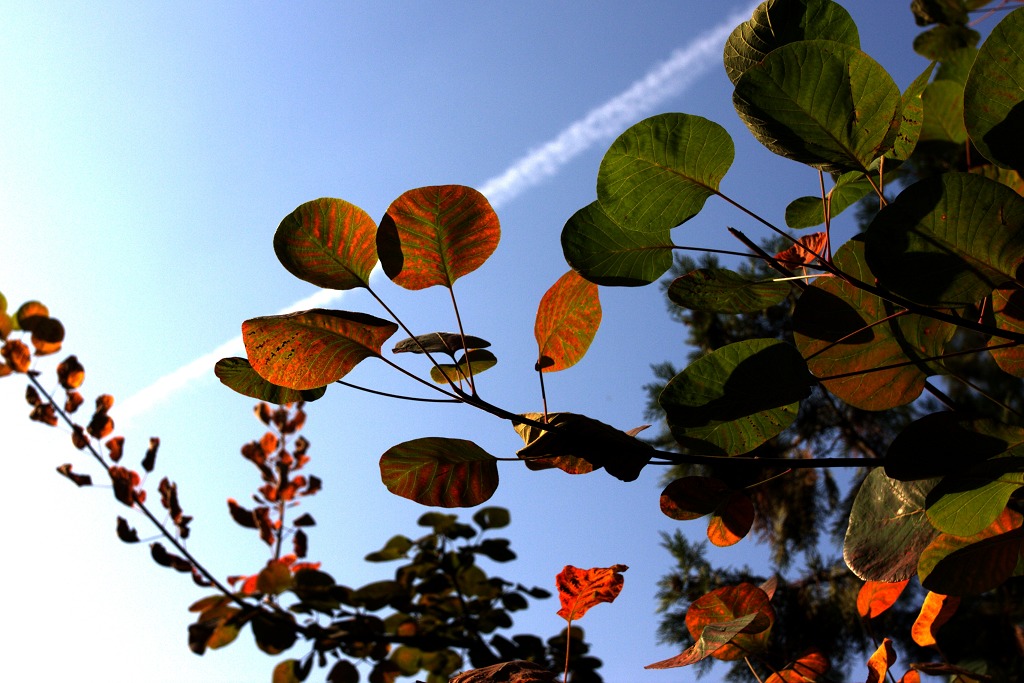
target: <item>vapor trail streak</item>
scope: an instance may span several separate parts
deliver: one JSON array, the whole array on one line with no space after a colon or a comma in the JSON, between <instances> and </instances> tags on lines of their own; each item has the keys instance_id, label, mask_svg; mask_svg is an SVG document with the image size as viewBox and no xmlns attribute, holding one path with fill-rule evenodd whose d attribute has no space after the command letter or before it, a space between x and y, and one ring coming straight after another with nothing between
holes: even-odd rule
<instances>
[{"instance_id":1,"label":"vapor trail streak","mask_svg":"<svg viewBox=\"0 0 1024 683\"><path fill-rule=\"evenodd\" d=\"M566 164L598 143L609 140L668 100L681 94L721 58L722 45L734 27L749 17L759 2L755 2L745 9L733 14L670 55L668 59L657 65L623 92L587 113L584 117L574 122L552 139L514 162L503 172L477 187L495 208L503 206L530 188L557 174ZM122 403L117 409L122 423L147 412L158 404L197 380L211 377L214 364L223 357L244 354L241 336L226 342L210 352L160 378ZM342 297L343 291L321 290L285 309L281 313L325 306Z\"/></svg>"}]
</instances>

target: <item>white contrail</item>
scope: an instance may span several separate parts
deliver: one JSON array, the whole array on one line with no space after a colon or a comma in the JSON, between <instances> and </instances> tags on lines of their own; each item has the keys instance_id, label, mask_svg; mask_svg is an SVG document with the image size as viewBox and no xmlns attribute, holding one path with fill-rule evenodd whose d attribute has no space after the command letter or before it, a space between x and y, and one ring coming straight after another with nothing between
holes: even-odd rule
<instances>
[{"instance_id":1,"label":"white contrail","mask_svg":"<svg viewBox=\"0 0 1024 683\"><path fill-rule=\"evenodd\" d=\"M571 124L554 138L516 161L500 174L486 181L479 189L496 209L503 206L531 187L558 173L567 163L599 142L609 140L666 101L682 93L720 59L724 42L735 26L748 18L760 0L742 11L738 11L682 48L675 50L667 60L657 65L627 89ZM243 344L240 336L221 345L212 351L160 378L125 401L117 408L122 424L145 412L198 379L212 377L211 369L222 357L243 354ZM285 309L281 313L329 305L341 297L344 291L321 290Z\"/></svg>"}]
</instances>

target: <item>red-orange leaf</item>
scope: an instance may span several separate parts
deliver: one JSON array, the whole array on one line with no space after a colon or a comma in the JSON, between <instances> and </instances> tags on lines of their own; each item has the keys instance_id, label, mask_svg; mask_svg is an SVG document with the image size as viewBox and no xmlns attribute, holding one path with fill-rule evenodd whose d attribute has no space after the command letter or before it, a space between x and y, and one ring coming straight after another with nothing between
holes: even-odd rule
<instances>
[{"instance_id":1,"label":"red-orange leaf","mask_svg":"<svg viewBox=\"0 0 1024 683\"><path fill-rule=\"evenodd\" d=\"M482 265L497 247L500 237L499 219L485 196L472 188L459 185L444 185L419 188L405 192L391 204L382 220L377 233L377 248L384 271L395 283L407 289L417 290L436 285L451 287L456 279L473 271Z\"/></svg>"},{"instance_id":2,"label":"red-orange leaf","mask_svg":"<svg viewBox=\"0 0 1024 683\"><path fill-rule=\"evenodd\" d=\"M764 683L812 683L819 680L826 673L830 666L826 657L819 650L813 649L806 652L797 660L784 669L770 676Z\"/></svg>"},{"instance_id":3,"label":"red-orange leaf","mask_svg":"<svg viewBox=\"0 0 1024 683\"><path fill-rule=\"evenodd\" d=\"M744 493L740 491L735 491L715 509L708 523L707 536L712 543L719 547L727 547L733 545L743 539L750 532L755 516L755 508L750 498Z\"/></svg>"},{"instance_id":4,"label":"red-orange leaf","mask_svg":"<svg viewBox=\"0 0 1024 683\"><path fill-rule=\"evenodd\" d=\"M685 622L694 640L699 640L708 624L727 622L746 615L755 614L759 616L725 645L713 653L714 658L726 661L734 660L765 649L775 615L767 594L762 588L749 583L743 583L738 585L722 587L700 597L692 603L686 615Z\"/></svg>"},{"instance_id":5,"label":"red-orange leaf","mask_svg":"<svg viewBox=\"0 0 1024 683\"><path fill-rule=\"evenodd\" d=\"M427 437L405 442L392 447L382 455L379 463L382 481L392 493L428 506L457 507L470 507L478 505L491 497L498 486L497 460L474 443L466 440L437 437Z\"/></svg>"},{"instance_id":6,"label":"red-orange leaf","mask_svg":"<svg viewBox=\"0 0 1024 683\"><path fill-rule=\"evenodd\" d=\"M710 477L696 476L690 476L677 479L666 486L660 497L660 508L665 515L671 518L683 521L697 519L711 513L733 493L730 487L722 480Z\"/></svg>"},{"instance_id":7,"label":"red-orange leaf","mask_svg":"<svg viewBox=\"0 0 1024 683\"><path fill-rule=\"evenodd\" d=\"M587 281L574 271L568 271L545 294L540 303L535 324L535 336L539 347L538 368L543 372L552 372L565 369L575 364L584 356L595 336L601 321L601 310L597 285Z\"/></svg>"},{"instance_id":8,"label":"red-orange leaf","mask_svg":"<svg viewBox=\"0 0 1024 683\"><path fill-rule=\"evenodd\" d=\"M613 602L622 590L624 579L621 573L628 569L627 565L617 564L606 568L593 568L585 570L569 565L565 566L563 570L556 578L561 607L557 614L569 622L583 617L590 608L601 602Z\"/></svg>"},{"instance_id":9,"label":"red-orange leaf","mask_svg":"<svg viewBox=\"0 0 1024 683\"><path fill-rule=\"evenodd\" d=\"M919 614L912 627L911 634L914 642L923 647L937 644L934 635L937 630L953 616L959 606L960 598L929 592L926 596Z\"/></svg>"},{"instance_id":10,"label":"red-orange leaf","mask_svg":"<svg viewBox=\"0 0 1024 683\"><path fill-rule=\"evenodd\" d=\"M645 669L661 669L681 667L701 661L709 656L713 656L741 633L750 630L760 630L768 620L760 613L752 613L731 620L709 623L703 629L701 635L692 646L679 655L645 666Z\"/></svg>"},{"instance_id":11,"label":"red-orange leaf","mask_svg":"<svg viewBox=\"0 0 1024 683\"><path fill-rule=\"evenodd\" d=\"M883 642L871 656L868 662L869 675L865 683L881 683L884 681L889 668L897 659L890 638L885 638Z\"/></svg>"},{"instance_id":12,"label":"red-orange leaf","mask_svg":"<svg viewBox=\"0 0 1024 683\"><path fill-rule=\"evenodd\" d=\"M362 360L369 357L380 357L382 344L399 329L396 324L367 314L319 309L288 314L262 317L245 321L242 326L243 337L250 364L265 379L274 384L292 389L303 390L327 386L344 376Z\"/></svg>"},{"instance_id":13,"label":"red-orange leaf","mask_svg":"<svg viewBox=\"0 0 1024 683\"><path fill-rule=\"evenodd\" d=\"M909 579L898 582L867 581L859 591L857 602L858 613L864 618L869 619L879 616L893 605L909 582Z\"/></svg>"},{"instance_id":14,"label":"red-orange leaf","mask_svg":"<svg viewBox=\"0 0 1024 683\"><path fill-rule=\"evenodd\" d=\"M274 236L274 248L279 260L289 272L299 278L324 288L344 290L368 286L370 274L377 261L375 240L376 226L372 218L360 208L341 199L321 198L301 205L281 222Z\"/></svg>"},{"instance_id":15,"label":"red-orange leaf","mask_svg":"<svg viewBox=\"0 0 1024 683\"><path fill-rule=\"evenodd\" d=\"M823 255L824 248L827 242L826 232L817 232L802 237L795 243L787 249L776 254L775 258L787 267L791 267L812 264L819 256Z\"/></svg>"}]
</instances>

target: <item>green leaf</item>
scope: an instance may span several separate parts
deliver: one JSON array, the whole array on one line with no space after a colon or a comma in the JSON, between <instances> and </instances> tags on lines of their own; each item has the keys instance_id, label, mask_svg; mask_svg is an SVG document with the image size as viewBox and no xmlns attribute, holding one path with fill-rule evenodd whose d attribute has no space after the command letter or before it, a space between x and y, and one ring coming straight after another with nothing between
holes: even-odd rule
<instances>
[{"instance_id":1,"label":"green leaf","mask_svg":"<svg viewBox=\"0 0 1024 683\"><path fill-rule=\"evenodd\" d=\"M920 137L921 141L943 141L959 145L966 141L968 136L963 118L964 114L963 87L959 84L949 80L935 80L926 87L922 96L924 116Z\"/></svg>"},{"instance_id":2,"label":"green leaf","mask_svg":"<svg viewBox=\"0 0 1024 683\"><path fill-rule=\"evenodd\" d=\"M563 370L576 364L586 353L595 336L601 320L601 310L597 285L584 279L574 271L570 270L557 281L543 296L539 306L535 322L535 337L539 348L538 367L542 372L553 372Z\"/></svg>"},{"instance_id":3,"label":"green leaf","mask_svg":"<svg viewBox=\"0 0 1024 683\"><path fill-rule=\"evenodd\" d=\"M670 518L682 521L697 519L714 512L717 507L732 495L733 489L720 479L701 476L690 476L677 479L668 484L661 494L660 501L661 511Z\"/></svg>"},{"instance_id":4,"label":"green leaf","mask_svg":"<svg viewBox=\"0 0 1024 683\"><path fill-rule=\"evenodd\" d=\"M871 58L854 47L833 41L815 40L787 44L768 54L763 61L749 68L738 81L734 94L734 104L741 118L758 140L774 153L826 171L869 170L874 160L892 149L902 117L902 102L900 92L887 72Z\"/></svg>"},{"instance_id":5,"label":"green leaf","mask_svg":"<svg viewBox=\"0 0 1024 683\"><path fill-rule=\"evenodd\" d=\"M797 302L793 317L793 339L812 372L817 378L838 377L822 382L826 389L849 404L864 410L885 410L910 403L922 393L929 370L925 363L904 364L940 354L955 331L955 326L913 314L906 314L893 318L894 308L878 296L858 288L847 279L835 277L821 277L803 292ZM864 246L861 239L855 238L844 244L834 257L834 264L853 281L873 283L875 278L864 262Z\"/></svg>"},{"instance_id":6,"label":"green leaf","mask_svg":"<svg viewBox=\"0 0 1024 683\"><path fill-rule=\"evenodd\" d=\"M463 355L456 364L440 364L430 369L430 375L433 381L440 384L446 384L450 381L456 383L464 380L468 381L470 371L475 376L495 366L498 360L491 352L484 349L471 349L468 353Z\"/></svg>"},{"instance_id":7,"label":"green leaf","mask_svg":"<svg viewBox=\"0 0 1024 683\"><path fill-rule=\"evenodd\" d=\"M736 28L725 43L724 62L727 75L734 85L745 71L761 61L774 49L793 42L818 39L835 41L847 44L859 49L860 43L856 24L845 9L831 0L769 0L760 5L754 12L751 19Z\"/></svg>"},{"instance_id":8,"label":"green leaf","mask_svg":"<svg viewBox=\"0 0 1024 683\"><path fill-rule=\"evenodd\" d=\"M696 663L712 655L723 648L740 634L749 629L761 615L753 613L736 618L707 624L702 630L695 643L679 655L645 666L644 669L661 669L681 667Z\"/></svg>"},{"instance_id":9,"label":"green leaf","mask_svg":"<svg viewBox=\"0 0 1024 683\"><path fill-rule=\"evenodd\" d=\"M300 663L292 658L278 662L275 666L272 673L272 683L300 683L301 679L297 673Z\"/></svg>"},{"instance_id":10,"label":"green leaf","mask_svg":"<svg viewBox=\"0 0 1024 683\"><path fill-rule=\"evenodd\" d=\"M888 478L879 467L869 473L858 491L851 511L842 554L848 566L862 580L898 582L914 576L921 551L940 533L929 523L924 507L927 493L935 485L935 480L903 482Z\"/></svg>"},{"instance_id":11,"label":"green leaf","mask_svg":"<svg viewBox=\"0 0 1024 683\"><path fill-rule=\"evenodd\" d=\"M976 466L955 476L944 477L929 493L926 503L926 510L932 525L941 531L959 536L970 536L981 532L997 519L1006 507L1012 494L1024 485L1024 447L1019 447L1003 455Z\"/></svg>"},{"instance_id":12,"label":"green leaf","mask_svg":"<svg viewBox=\"0 0 1024 683\"><path fill-rule=\"evenodd\" d=\"M734 155L732 139L722 126L698 116L672 113L648 118L627 129L611 146L601 162L597 183L598 199L603 208L614 221L626 229L659 233L681 224L696 215L702 208L707 198L718 193L719 184L732 162Z\"/></svg>"},{"instance_id":13,"label":"green leaf","mask_svg":"<svg viewBox=\"0 0 1024 683\"><path fill-rule=\"evenodd\" d=\"M321 198L301 205L281 221L274 237L274 250L281 264L295 276L323 288L346 290L361 287L368 287L370 274L377 261L375 241L376 224L362 209L341 199Z\"/></svg>"},{"instance_id":14,"label":"green leaf","mask_svg":"<svg viewBox=\"0 0 1024 683\"><path fill-rule=\"evenodd\" d=\"M392 580L382 580L365 585L354 591L351 596L353 605L363 607L370 611L375 611L381 609L397 599L404 596L408 591L400 582Z\"/></svg>"},{"instance_id":15,"label":"green leaf","mask_svg":"<svg viewBox=\"0 0 1024 683\"><path fill-rule=\"evenodd\" d=\"M561 244L566 262L584 278L599 285L612 286L643 286L656 281L671 268L673 243L668 229L657 231L640 231L627 229L610 216L599 202L595 201L579 210L566 222L561 234Z\"/></svg>"},{"instance_id":16,"label":"green leaf","mask_svg":"<svg viewBox=\"0 0 1024 683\"><path fill-rule=\"evenodd\" d=\"M389 658L396 665L403 676L414 676L420 669L420 664L423 653L419 649L407 646L399 645L391 654Z\"/></svg>"},{"instance_id":17,"label":"green leaf","mask_svg":"<svg viewBox=\"0 0 1024 683\"><path fill-rule=\"evenodd\" d=\"M935 62L945 61L952 53L965 47L974 48L980 40L980 33L964 25L938 25L918 35L913 42L913 48L915 52L928 59Z\"/></svg>"},{"instance_id":18,"label":"green leaf","mask_svg":"<svg viewBox=\"0 0 1024 683\"><path fill-rule=\"evenodd\" d=\"M414 545L412 540L402 535L396 535L391 538L380 551L376 551L367 555L364 559L369 562L382 562L405 558L408 552Z\"/></svg>"},{"instance_id":19,"label":"green leaf","mask_svg":"<svg viewBox=\"0 0 1024 683\"><path fill-rule=\"evenodd\" d=\"M907 188L875 217L865 234L865 255L867 263L882 287L923 305L957 307L973 304L989 295L993 289L1013 280L1019 260L1024 256L1024 199L1006 186L978 175L951 172L921 180Z\"/></svg>"},{"instance_id":20,"label":"green leaf","mask_svg":"<svg viewBox=\"0 0 1024 683\"><path fill-rule=\"evenodd\" d=\"M1007 509L988 527L981 533L968 537L961 537L950 534L941 534L925 548L921 555L918 570L918 575L924 587L934 592L959 596L979 594L995 588L1014 575L1024 558L1024 532L1021 514Z\"/></svg>"},{"instance_id":21,"label":"green leaf","mask_svg":"<svg viewBox=\"0 0 1024 683\"><path fill-rule=\"evenodd\" d=\"M779 433L795 420L800 401L809 394L811 378L804 360L793 346L773 339L754 339L726 345L696 360L670 381L658 400L665 410L671 431L680 444L697 452L720 455L736 455L747 453Z\"/></svg>"},{"instance_id":22,"label":"green leaf","mask_svg":"<svg viewBox=\"0 0 1024 683\"><path fill-rule=\"evenodd\" d=\"M361 313L313 309L308 311L249 319L242 324L242 332L249 362L262 377L271 383L292 389L303 390L324 387L346 375L353 367L365 358L381 356L381 345L399 328L395 323Z\"/></svg>"},{"instance_id":23,"label":"green leaf","mask_svg":"<svg viewBox=\"0 0 1024 683\"><path fill-rule=\"evenodd\" d=\"M785 282L749 279L733 271L720 269L698 269L678 278L672 282L667 291L668 298L677 305L691 310L716 313L750 313L762 311L783 301L790 291L790 285Z\"/></svg>"},{"instance_id":24,"label":"green leaf","mask_svg":"<svg viewBox=\"0 0 1024 683\"><path fill-rule=\"evenodd\" d=\"M253 369L248 360L236 357L219 359L214 368L215 374L224 385L243 395L263 401L280 405L302 401L315 401L324 395L327 387L322 387L300 391L272 384L263 378Z\"/></svg>"},{"instance_id":25,"label":"green leaf","mask_svg":"<svg viewBox=\"0 0 1024 683\"><path fill-rule=\"evenodd\" d=\"M473 520L482 530L504 528L510 524L510 513L506 508L498 507L487 507L479 510L473 515Z\"/></svg>"},{"instance_id":26,"label":"green leaf","mask_svg":"<svg viewBox=\"0 0 1024 683\"><path fill-rule=\"evenodd\" d=\"M391 204L381 222L377 235L377 247L384 272L397 284L407 289L416 290L438 285L450 288L455 280L479 268L495 250L500 238L500 229L497 215L484 195L472 188L459 185L446 185L419 188L405 192Z\"/></svg>"},{"instance_id":27,"label":"green leaf","mask_svg":"<svg viewBox=\"0 0 1024 683\"><path fill-rule=\"evenodd\" d=\"M902 94L902 111L901 120L891 157L899 161L906 161L913 152L920 138L925 115L923 95L935 66L934 61L914 80ZM833 208L833 215L837 214Z\"/></svg>"},{"instance_id":28,"label":"green leaf","mask_svg":"<svg viewBox=\"0 0 1024 683\"><path fill-rule=\"evenodd\" d=\"M733 661L765 650L776 617L767 593L760 587L750 583L742 583L735 586L728 586L714 590L692 602L685 618L687 628L696 640L710 624L720 624L752 614L756 615L755 619L726 645L712 653L715 658L724 661Z\"/></svg>"},{"instance_id":29,"label":"green leaf","mask_svg":"<svg viewBox=\"0 0 1024 683\"><path fill-rule=\"evenodd\" d=\"M528 468L534 470L556 467L570 474L583 474L603 467L613 476L624 481L634 481L653 455L654 449L648 444L629 434L604 423L585 416L571 413L548 413L547 422L552 428L546 429L524 424L515 424L514 428L527 444L517 452L517 456L525 460ZM542 420L544 415L536 413L528 413L523 416L534 421Z\"/></svg>"},{"instance_id":30,"label":"green leaf","mask_svg":"<svg viewBox=\"0 0 1024 683\"><path fill-rule=\"evenodd\" d=\"M498 485L497 460L471 441L439 437L428 437L405 442L391 448L380 457L381 480L392 493L424 505L444 507L472 507L489 499Z\"/></svg>"},{"instance_id":31,"label":"green leaf","mask_svg":"<svg viewBox=\"0 0 1024 683\"><path fill-rule=\"evenodd\" d=\"M1020 134L1024 126L1024 60L1021 47L1024 42L1024 6L1007 14L993 29L980 50L965 86L965 123L974 144L983 155L997 165L1009 169L1024 170L1024 135Z\"/></svg>"}]
</instances>

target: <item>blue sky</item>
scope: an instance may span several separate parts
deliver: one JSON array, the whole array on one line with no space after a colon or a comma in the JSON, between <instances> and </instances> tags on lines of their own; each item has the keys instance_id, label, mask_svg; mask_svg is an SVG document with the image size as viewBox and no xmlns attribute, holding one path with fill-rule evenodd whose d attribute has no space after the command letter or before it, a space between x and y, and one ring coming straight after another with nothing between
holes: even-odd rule
<instances>
[{"instance_id":1,"label":"blue sky","mask_svg":"<svg viewBox=\"0 0 1024 683\"><path fill-rule=\"evenodd\" d=\"M40 299L68 326L67 352L77 353L87 369L86 392L127 400L236 337L243 319L278 312L315 292L278 265L270 243L277 224L299 203L322 196L343 197L378 218L397 195L417 186L456 183L483 187L633 85L681 49L692 47L750 2L701 3L678 1L621 3L134 3L19 3L7 7L0 31L0 212L0 289L12 303ZM1 506L10 528L5 576L8 615L18 615L4 649L41 680L170 681L266 681L274 663L243 638L229 648L196 658L186 648L187 606L204 594L181 576L153 565L144 547L123 545L114 536L114 517L125 512L104 489L78 491L53 472L63 462L85 463L64 434L23 421L19 381L6 379L0 397L12 485ZM693 674L644 671L641 666L677 653L655 643L655 582L669 565L657 535L676 526L658 512L658 471L627 485L600 473L578 478L509 466L491 503L511 508L513 523L506 531L520 560L493 569L500 576L550 589L561 566L630 565L620 600L591 612L582 623L607 681L668 681ZM388 494L379 481L377 459L390 445L421 436L470 437L494 455L511 455L521 442L508 425L462 408L421 409L335 388L308 410L313 472L325 479L325 491L308 505L319 524L311 535L311 556L348 586L384 578L391 568L361 561L394 533L414 534L421 507ZM594 198L597 168L610 136L567 158L547 156L551 169L500 202L502 241L492 261L454 286L467 332L491 340L500 364L482 378L488 399L514 411L539 410L532 321L542 293L566 270L557 239L567 217ZM210 372L148 408L135 402L131 421L118 425L133 458L141 458L150 435L164 441L152 486L164 475L178 482L185 511L196 516L190 547L219 576L257 571L267 556L257 539L229 522L225 498L245 498L258 482L237 449L262 433L249 400L220 386ZM650 363L685 357L684 330L669 322L657 289L603 290L604 323L588 356L574 369L547 377L552 409L580 412L625 429L640 425ZM817 173L769 154L753 141L733 112L719 47L647 94L662 101L634 118L679 110L716 120L732 133L738 154L722 190L779 222L788 199L817 191ZM917 29L904 3L860 0L846 4L860 27L863 47L905 87L926 63L907 51ZM445 291L405 292L380 278L378 291L415 331L454 329ZM678 244L734 248L723 229L730 225L762 235L744 215L714 200L702 214L673 234ZM515 631L552 636L564 626L552 599L517 617ZM401 391L411 387L378 364L365 363L349 379ZM751 539L713 558L735 564L760 561ZM339 308L383 314L363 293L349 293L334 303ZM683 527L695 539L704 536L702 522Z\"/></svg>"}]
</instances>

